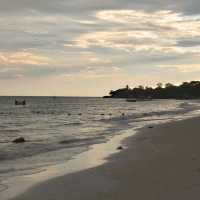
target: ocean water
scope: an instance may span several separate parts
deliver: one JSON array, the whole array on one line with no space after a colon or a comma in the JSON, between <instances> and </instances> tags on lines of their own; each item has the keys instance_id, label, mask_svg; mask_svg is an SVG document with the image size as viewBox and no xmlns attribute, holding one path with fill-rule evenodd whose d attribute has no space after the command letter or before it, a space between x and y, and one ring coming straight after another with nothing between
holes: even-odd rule
<instances>
[{"instance_id":1,"label":"ocean water","mask_svg":"<svg viewBox=\"0 0 200 200\"><path fill-rule=\"evenodd\" d=\"M199 115L200 105L200 100L158 100L139 102L127 102L123 99L84 98L74 97L0 97L0 181L10 177L33 173L36 173L46 166L53 165L66 162L82 152L88 150L92 144L101 143L105 142L115 135L119 134L123 134L123 130L139 128L147 124L165 122L171 120L176 120ZM27 106L14 106L15 99L21 100L26 99ZM28 142L21 144L15 144L11 141L21 136ZM4 189L0 183L0 191Z\"/></svg>"}]
</instances>

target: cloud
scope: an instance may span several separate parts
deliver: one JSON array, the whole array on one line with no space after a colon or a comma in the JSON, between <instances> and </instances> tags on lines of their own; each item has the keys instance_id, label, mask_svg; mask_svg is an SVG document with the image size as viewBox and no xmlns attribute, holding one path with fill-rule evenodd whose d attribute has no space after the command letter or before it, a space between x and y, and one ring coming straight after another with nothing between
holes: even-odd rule
<instances>
[{"instance_id":1,"label":"cloud","mask_svg":"<svg viewBox=\"0 0 200 200\"><path fill-rule=\"evenodd\" d=\"M43 13L53 13L51 14L60 13L64 13L80 15L83 13L84 15L93 11L109 9L116 9L114 10L121 9L142 9L150 11L161 10L161 8L174 9L182 12L186 12L190 14L199 13L199 9L200 4L199 0L175 0L177 1L171 0L165 0L167 1L159 0L108 0L76 0L72 1L62 0L33 0L35 1L29 0L15 0L17 1L9 0L0 0L0 13L9 13L11 14L16 13L20 13L26 11L32 12L33 11L37 11Z\"/></svg>"},{"instance_id":2,"label":"cloud","mask_svg":"<svg viewBox=\"0 0 200 200\"><path fill-rule=\"evenodd\" d=\"M63 45L66 47L88 48L93 47L109 48L127 51L128 52L137 52L162 53L166 54L173 53L179 54L194 53L200 53L199 49L186 48L189 46L180 46L182 40L186 40L192 38L199 38L200 34L200 24L200 16L198 15L189 16L182 13L169 10L161 10L153 12L146 11L142 10L104 10L96 13L95 16L100 22L105 21L105 23L112 23L112 29L107 28L107 30L83 34L77 37L72 40L73 42Z\"/></svg>"},{"instance_id":3,"label":"cloud","mask_svg":"<svg viewBox=\"0 0 200 200\"><path fill-rule=\"evenodd\" d=\"M175 70L177 70L183 73L194 72L200 72L200 64L173 64L169 65L161 65L158 67L174 71Z\"/></svg>"},{"instance_id":4,"label":"cloud","mask_svg":"<svg viewBox=\"0 0 200 200\"><path fill-rule=\"evenodd\" d=\"M43 56L28 52L20 52L8 53L0 52L0 64L7 65L21 65L19 64L26 65L47 65L49 63L50 59L44 56Z\"/></svg>"},{"instance_id":5,"label":"cloud","mask_svg":"<svg viewBox=\"0 0 200 200\"><path fill-rule=\"evenodd\" d=\"M181 13L177 13L170 10L162 10L154 12L149 12L142 10L104 10L96 13L96 17L99 19L103 20L108 21L119 23L131 23L136 24L139 22L143 24L149 23L153 22L152 23L160 25L163 24L163 25L167 23L166 22L170 23L174 22L179 21L182 19Z\"/></svg>"},{"instance_id":6,"label":"cloud","mask_svg":"<svg viewBox=\"0 0 200 200\"><path fill-rule=\"evenodd\" d=\"M98 68L96 68L92 66L88 66L87 68L80 71L76 73L70 73L59 75L63 78L66 78L66 80L75 80L79 79L84 80L90 80L105 79L109 79L117 76L122 75L123 71L118 67L117 66L113 66L108 68L106 66L102 66Z\"/></svg>"},{"instance_id":7,"label":"cloud","mask_svg":"<svg viewBox=\"0 0 200 200\"><path fill-rule=\"evenodd\" d=\"M23 77L29 79L46 78L54 75L60 77L63 75L73 82L83 86L85 82L89 83L92 79L95 83L95 78L103 81L109 91L110 85L109 80L112 76L117 77L114 86L119 87L118 82L125 83L128 75L130 82L138 76L137 80L147 80L145 79L139 79L146 73L150 74L150 79L160 77L171 80L181 76L183 80L190 71L190 80L197 76L198 66L200 54L200 16L199 12L200 4L199 0L193 0L189 1L183 0L179 1L169 0L164 1L158 0L78 0L71 1L63 0L52 1L54 0L15 0L0 0L0 22L1 26L0 37L0 78L12 80ZM168 70L168 76L162 76L162 73L166 74Z\"/></svg>"}]
</instances>

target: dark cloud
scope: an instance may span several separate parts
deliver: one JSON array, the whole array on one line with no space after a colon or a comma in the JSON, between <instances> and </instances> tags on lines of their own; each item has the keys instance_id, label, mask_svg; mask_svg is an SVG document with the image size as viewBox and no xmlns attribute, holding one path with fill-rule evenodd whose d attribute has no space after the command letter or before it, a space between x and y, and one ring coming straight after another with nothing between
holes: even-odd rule
<instances>
[{"instance_id":1,"label":"dark cloud","mask_svg":"<svg viewBox=\"0 0 200 200\"><path fill-rule=\"evenodd\" d=\"M27 11L31 12L35 11L49 13L74 13L79 14L87 12L90 12L98 10L109 9L134 9L153 10L157 10L170 9L190 13L199 13L200 4L199 0L164 0L166 1L160 0L108 0L75 0L71 1L67 0L28 0L0 0L0 13L6 13L27 12Z\"/></svg>"},{"instance_id":2,"label":"dark cloud","mask_svg":"<svg viewBox=\"0 0 200 200\"><path fill-rule=\"evenodd\" d=\"M200 46L200 39L198 38L192 38L194 39L190 38L192 39L183 40L179 40L176 45L182 47L191 47Z\"/></svg>"}]
</instances>

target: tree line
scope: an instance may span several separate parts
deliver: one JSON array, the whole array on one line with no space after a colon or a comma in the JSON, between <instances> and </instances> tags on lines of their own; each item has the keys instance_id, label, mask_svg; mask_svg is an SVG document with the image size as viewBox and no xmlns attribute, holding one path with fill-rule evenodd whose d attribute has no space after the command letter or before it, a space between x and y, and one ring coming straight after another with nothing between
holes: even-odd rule
<instances>
[{"instance_id":1,"label":"tree line","mask_svg":"<svg viewBox=\"0 0 200 200\"><path fill-rule=\"evenodd\" d=\"M105 96L105 98L145 98L164 99L191 99L200 98L200 81L192 81L190 82L183 82L182 84L178 85L174 85L170 83L168 83L164 85L162 83L158 83L156 87L154 88L146 86L147 87L145 87L141 85L137 87L135 87L131 89L128 85L124 88L119 89L110 91L109 96Z\"/></svg>"}]
</instances>

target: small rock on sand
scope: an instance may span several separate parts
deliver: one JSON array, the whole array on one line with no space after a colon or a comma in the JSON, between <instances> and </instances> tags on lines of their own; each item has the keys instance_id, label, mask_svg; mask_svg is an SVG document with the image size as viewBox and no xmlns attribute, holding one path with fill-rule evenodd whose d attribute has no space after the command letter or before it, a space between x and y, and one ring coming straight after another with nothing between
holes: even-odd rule
<instances>
[{"instance_id":1,"label":"small rock on sand","mask_svg":"<svg viewBox=\"0 0 200 200\"><path fill-rule=\"evenodd\" d=\"M122 150L123 148L124 147L120 146L116 149L118 150Z\"/></svg>"}]
</instances>

